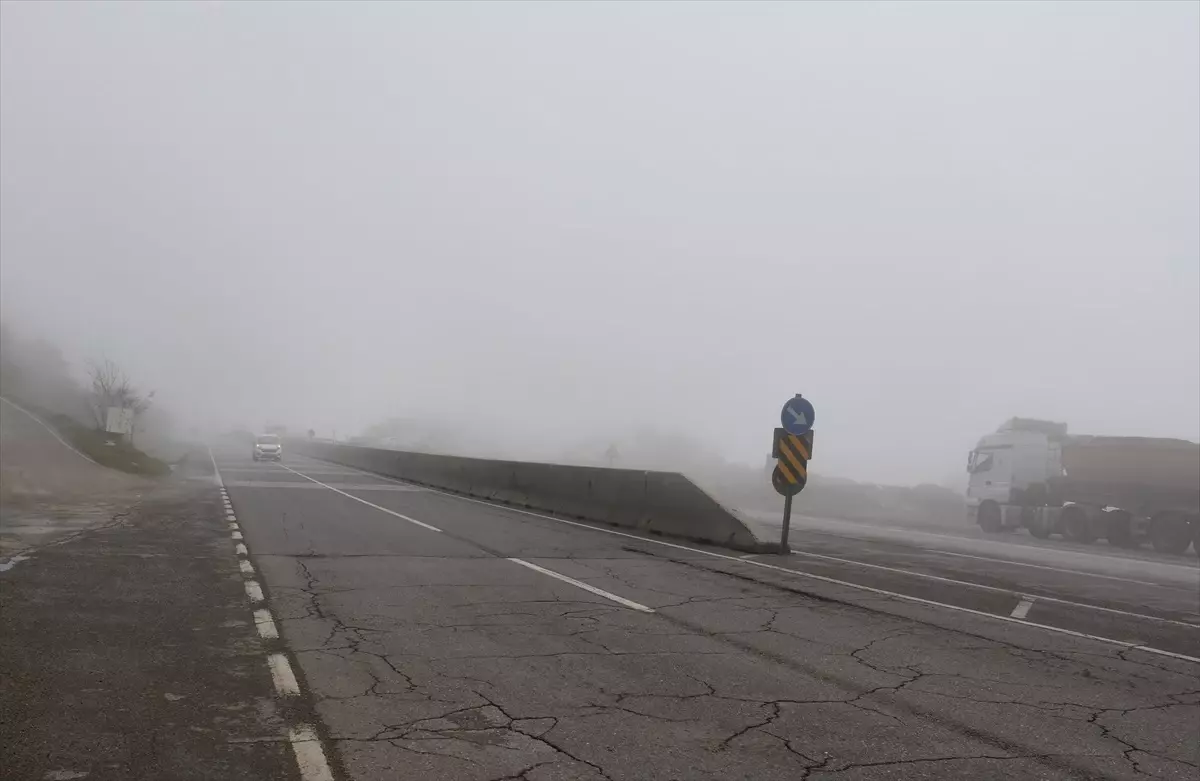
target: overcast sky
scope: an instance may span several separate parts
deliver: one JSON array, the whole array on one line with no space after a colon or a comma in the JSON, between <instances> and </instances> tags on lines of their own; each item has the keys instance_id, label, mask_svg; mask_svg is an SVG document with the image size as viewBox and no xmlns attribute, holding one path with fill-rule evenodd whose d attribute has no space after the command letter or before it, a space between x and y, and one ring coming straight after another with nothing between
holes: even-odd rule
<instances>
[{"instance_id":1,"label":"overcast sky","mask_svg":"<svg viewBox=\"0 0 1200 781\"><path fill-rule=\"evenodd\" d=\"M1200 437L1200 3L440 3L5 3L0 5L0 299L4 319L57 340L75 363L104 353L189 422L259 426L271 420L347 434L390 414L453 421L508 436L525 453L653 426L690 433L734 461L761 465L783 401L800 391L817 407L816 472L898 483L939 480L960 470L975 440L1013 414L1065 420L1075 432Z\"/></svg>"}]
</instances>

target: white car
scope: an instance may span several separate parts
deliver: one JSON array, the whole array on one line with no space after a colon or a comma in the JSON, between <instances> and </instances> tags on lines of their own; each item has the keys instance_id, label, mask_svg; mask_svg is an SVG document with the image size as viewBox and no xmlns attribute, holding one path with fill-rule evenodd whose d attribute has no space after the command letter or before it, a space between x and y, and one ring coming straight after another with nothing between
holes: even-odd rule
<instances>
[{"instance_id":1,"label":"white car","mask_svg":"<svg viewBox=\"0 0 1200 781\"><path fill-rule=\"evenodd\" d=\"M272 434L264 434L256 437L253 452L253 461L267 460L282 461L282 446L279 436Z\"/></svg>"}]
</instances>

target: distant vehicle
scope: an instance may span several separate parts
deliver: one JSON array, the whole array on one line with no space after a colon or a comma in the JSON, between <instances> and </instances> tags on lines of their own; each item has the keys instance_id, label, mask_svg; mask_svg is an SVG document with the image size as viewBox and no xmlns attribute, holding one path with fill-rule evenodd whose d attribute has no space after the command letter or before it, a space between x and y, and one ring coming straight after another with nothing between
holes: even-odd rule
<instances>
[{"instance_id":1,"label":"distant vehicle","mask_svg":"<svg viewBox=\"0 0 1200 781\"><path fill-rule=\"evenodd\" d=\"M253 450L253 461L267 460L282 461L282 444L279 436L274 434L262 434L255 438Z\"/></svg>"},{"instance_id":2,"label":"distant vehicle","mask_svg":"<svg viewBox=\"0 0 1200 781\"><path fill-rule=\"evenodd\" d=\"M1130 548L1147 539L1158 552L1182 554L1194 543L1200 554L1200 444L1178 439L1068 435L1066 424L1014 417L993 434L984 435L969 456L968 514L985 532L996 533L1026 527L1034 537L1045 538L1056 532L1075 542L1090 543L1103 536L1113 545Z\"/></svg>"}]
</instances>

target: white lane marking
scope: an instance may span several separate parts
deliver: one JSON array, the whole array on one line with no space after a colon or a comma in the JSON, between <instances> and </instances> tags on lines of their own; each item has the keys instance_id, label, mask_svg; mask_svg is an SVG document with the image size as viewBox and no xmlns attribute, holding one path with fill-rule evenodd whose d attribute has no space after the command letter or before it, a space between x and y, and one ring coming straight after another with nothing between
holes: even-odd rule
<instances>
[{"instance_id":1,"label":"white lane marking","mask_svg":"<svg viewBox=\"0 0 1200 781\"><path fill-rule=\"evenodd\" d=\"M61 444L78 456L98 466L98 463L68 443L58 434L56 430L38 416L21 406L5 397L0 396L0 400L10 405L36 422L44 428Z\"/></svg>"},{"instance_id":2,"label":"white lane marking","mask_svg":"<svg viewBox=\"0 0 1200 781\"><path fill-rule=\"evenodd\" d=\"M231 536L233 540L242 540L244 535L239 531L234 531Z\"/></svg>"},{"instance_id":3,"label":"white lane marking","mask_svg":"<svg viewBox=\"0 0 1200 781\"><path fill-rule=\"evenodd\" d=\"M1010 614L1011 617L1019 619L1024 619L1033 605L1035 599L1029 595L1023 597Z\"/></svg>"},{"instance_id":4,"label":"white lane marking","mask_svg":"<svg viewBox=\"0 0 1200 781\"><path fill-rule=\"evenodd\" d=\"M239 565L242 573L248 576L253 576L255 573L253 566L249 561L245 559L239 560Z\"/></svg>"},{"instance_id":5,"label":"white lane marking","mask_svg":"<svg viewBox=\"0 0 1200 781\"><path fill-rule=\"evenodd\" d=\"M1022 595L1010 589L950 578L888 566L814 553L792 550L791 555L829 561L888 572L947 584L1014 596ZM1130 617L1153 622L1200 629L1200 625L1183 621L1136 613L1119 609L1081 603L1041 594L1034 594L1038 599L1059 604ZM761 562L750 562L757 564Z\"/></svg>"},{"instance_id":6,"label":"white lane marking","mask_svg":"<svg viewBox=\"0 0 1200 781\"><path fill-rule=\"evenodd\" d=\"M240 556L248 556L248 551L245 545L239 542L235 547L235 553Z\"/></svg>"},{"instance_id":7,"label":"white lane marking","mask_svg":"<svg viewBox=\"0 0 1200 781\"><path fill-rule=\"evenodd\" d=\"M262 638L266 640L274 640L279 638L279 634L275 623L269 610L263 609L259 609L254 611L255 622L259 633Z\"/></svg>"},{"instance_id":8,"label":"white lane marking","mask_svg":"<svg viewBox=\"0 0 1200 781\"><path fill-rule=\"evenodd\" d=\"M1014 561L1010 560L959 553L935 549L921 549L928 552L937 554L992 562L1015 566L1039 569L1066 574L1083 576L1155 587L1165 587L1163 584L1095 573L1079 570L1068 569Z\"/></svg>"},{"instance_id":9,"label":"white lane marking","mask_svg":"<svg viewBox=\"0 0 1200 781\"><path fill-rule=\"evenodd\" d=\"M217 463L210 447L207 448L214 471L214 481L217 486L221 488L223 495L224 493L224 486Z\"/></svg>"},{"instance_id":10,"label":"white lane marking","mask_svg":"<svg viewBox=\"0 0 1200 781\"><path fill-rule=\"evenodd\" d=\"M283 654L275 653L266 656L276 690L280 695L293 696L300 694L299 686L288 660Z\"/></svg>"},{"instance_id":11,"label":"white lane marking","mask_svg":"<svg viewBox=\"0 0 1200 781\"><path fill-rule=\"evenodd\" d=\"M236 514L232 512L227 512L226 515L226 519L229 520L236 520Z\"/></svg>"},{"instance_id":12,"label":"white lane marking","mask_svg":"<svg viewBox=\"0 0 1200 781\"><path fill-rule=\"evenodd\" d=\"M228 525L230 531L238 531L241 529L236 522L230 522Z\"/></svg>"},{"instance_id":13,"label":"white lane marking","mask_svg":"<svg viewBox=\"0 0 1200 781\"><path fill-rule=\"evenodd\" d=\"M253 602L260 602L264 601L264 595L259 584L255 581L251 580L247 580L244 584L248 598Z\"/></svg>"},{"instance_id":14,"label":"white lane marking","mask_svg":"<svg viewBox=\"0 0 1200 781\"><path fill-rule=\"evenodd\" d=\"M280 464L281 467L302 477L328 489L351 499L378 510L432 531L441 533L441 529L373 503L353 495L315 479L282 464Z\"/></svg>"},{"instance_id":15,"label":"white lane marking","mask_svg":"<svg viewBox=\"0 0 1200 781\"><path fill-rule=\"evenodd\" d=\"M509 558L508 560L538 572L568 583L584 590L638 611L649 613L655 612L653 609L569 577L518 558Z\"/></svg>"},{"instance_id":16,"label":"white lane marking","mask_svg":"<svg viewBox=\"0 0 1200 781\"><path fill-rule=\"evenodd\" d=\"M1172 652L1140 644L1078 632L1071 630L921 598L783 567L752 559L746 559L604 528L486 501L427 487L428 492L501 510L565 524L605 534L613 535L738 563L751 565L905 601L964 613L999 621L1012 623L1134 650L1200 664L1200 658ZM1198 625L1043 596L1036 595L1038 599L1071 606L1125 615L1136 618L1172 624L1199 630ZM1012 594L1016 592L964 582L965 585ZM357 469L366 474L403 483L399 480Z\"/></svg>"},{"instance_id":17,"label":"white lane marking","mask_svg":"<svg viewBox=\"0 0 1200 781\"><path fill-rule=\"evenodd\" d=\"M302 781L334 781L333 775L319 739L314 729L310 726L302 724L291 729L289 733L290 740L297 762Z\"/></svg>"}]
</instances>

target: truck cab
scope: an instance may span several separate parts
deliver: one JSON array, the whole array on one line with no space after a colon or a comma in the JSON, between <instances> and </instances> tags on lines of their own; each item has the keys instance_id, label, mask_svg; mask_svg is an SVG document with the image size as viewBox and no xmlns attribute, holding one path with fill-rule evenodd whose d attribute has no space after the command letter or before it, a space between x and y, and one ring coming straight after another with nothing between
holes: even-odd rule
<instances>
[{"instance_id":1,"label":"truck cab","mask_svg":"<svg viewBox=\"0 0 1200 781\"><path fill-rule=\"evenodd\" d=\"M1062 476L1061 438L1067 433L1065 425L1047 422L1012 419L994 433L983 436L968 456L967 470L969 475L966 497L970 517L988 532L1021 526L1023 521L1019 504L1041 505L1048 495L1051 482Z\"/></svg>"}]
</instances>

